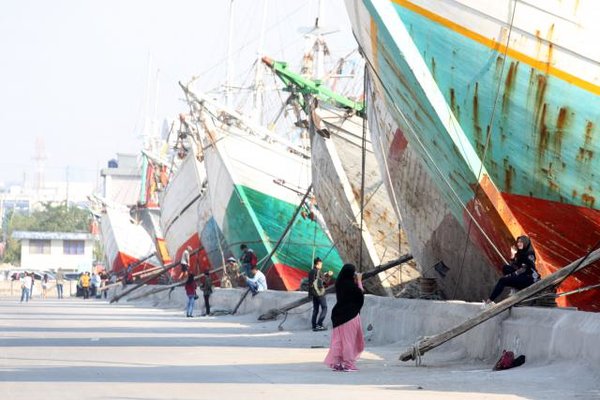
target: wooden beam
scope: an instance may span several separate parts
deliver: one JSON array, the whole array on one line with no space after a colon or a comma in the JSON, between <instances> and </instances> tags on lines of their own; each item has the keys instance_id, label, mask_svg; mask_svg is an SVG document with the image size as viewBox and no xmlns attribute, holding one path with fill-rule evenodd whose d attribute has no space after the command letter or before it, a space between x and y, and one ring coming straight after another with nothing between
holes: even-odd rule
<instances>
[{"instance_id":1,"label":"wooden beam","mask_svg":"<svg viewBox=\"0 0 600 400\"><path fill-rule=\"evenodd\" d=\"M279 308L272 309L261 315L260 315L258 319L263 321L275 319L278 316L311 301L310 297L306 296ZM363 280L366 280L386 270L406 262L413 258L412 254L406 254L401 257L379 266L367 272L363 273ZM326 294L335 293L335 286L331 286L326 289Z\"/></svg>"},{"instance_id":2,"label":"wooden beam","mask_svg":"<svg viewBox=\"0 0 600 400\"><path fill-rule=\"evenodd\" d=\"M403 361L408 361L417 358L436 347L460 335L517 304L542 291L559 283L571 274L585 268L596 261L600 259L600 248L591 253L586 257L581 258L575 261L542 279L530 286L518 292L514 295L494 305L455 327L437 335L426 338L420 341L417 345L401 354L399 359Z\"/></svg>"},{"instance_id":3,"label":"wooden beam","mask_svg":"<svg viewBox=\"0 0 600 400\"><path fill-rule=\"evenodd\" d=\"M134 301L158 293L177 287L184 286L186 282L177 282L167 285L163 285L160 287L154 289L142 294L128 298L127 301ZM211 273L215 273L225 268L222 266L215 269L208 271ZM198 281L202 277L202 273L194 278L195 281Z\"/></svg>"},{"instance_id":4,"label":"wooden beam","mask_svg":"<svg viewBox=\"0 0 600 400\"><path fill-rule=\"evenodd\" d=\"M177 261L162 267L160 270L143 279L133 287L126 290L116 295L111 298L110 303L118 302L121 298L142 287L146 285L150 281L157 278L163 274L176 267L180 265L180 261ZM199 248L194 250L190 252L190 256L196 254L204 248L201 245Z\"/></svg>"}]
</instances>

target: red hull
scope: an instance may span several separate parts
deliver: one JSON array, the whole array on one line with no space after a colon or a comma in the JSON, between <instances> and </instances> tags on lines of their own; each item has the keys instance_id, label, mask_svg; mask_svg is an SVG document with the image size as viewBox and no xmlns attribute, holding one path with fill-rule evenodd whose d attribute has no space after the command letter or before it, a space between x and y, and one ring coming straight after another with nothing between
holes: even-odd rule
<instances>
[{"instance_id":1,"label":"red hull","mask_svg":"<svg viewBox=\"0 0 600 400\"><path fill-rule=\"evenodd\" d=\"M301 280L308 276L308 272L283 264L274 264L267 272L266 276L269 289L289 291L296 291L300 288Z\"/></svg>"},{"instance_id":2,"label":"red hull","mask_svg":"<svg viewBox=\"0 0 600 400\"><path fill-rule=\"evenodd\" d=\"M491 240L503 254L508 255L514 237L525 234L531 238L539 260L538 269L542 276L547 276L577 259L586 255L593 245L600 241L600 212L589 208L565 204L532 197L498 192L483 179L478 201L469 203L470 210ZM558 292L562 293L600 283L600 262L597 262L564 281L558 288ZM593 289L576 294L560 297L557 301L560 306L573 306L585 311L600 311L600 289ZM497 270L501 271L502 261L495 250L488 245L488 241L481 235L477 235L478 230L472 228L472 233ZM465 215L465 225L469 220Z\"/></svg>"},{"instance_id":3,"label":"red hull","mask_svg":"<svg viewBox=\"0 0 600 400\"><path fill-rule=\"evenodd\" d=\"M600 240L600 212L588 208L541 200L524 196L503 194L504 198L523 228L530 236L537 252L542 260L540 271L543 276L552 273L575 260L586 255L591 247ZM559 288L559 292L565 292L600 283L600 263L597 262L564 281ZM600 289L594 289L580 293L560 298L560 306L573 306L586 311L600 311Z\"/></svg>"},{"instance_id":4,"label":"red hull","mask_svg":"<svg viewBox=\"0 0 600 400\"><path fill-rule=\"evenodd\" d=\"M119 273L124 272L129 265L139 262L139 258L134 257L119 251L117 255L113 261L112 268L112 272ZM141 272L148 269L153 269L158 266L148 262L144 262L139 265L133 268L133 273Z\"/></svg>"},{"instance_id":5,"label":"red hull","mask_svg":"<svg viewBox=\"0 0 600 400\"><path fill-rule=\"evenodd\" d=\"M203 249L196 253L190 256L190 272L197 276L207 270L212 269L206 251ZM178 249L174 259L174 261L179 261L185 249L189 246L191 247L193 251L201 247L201 242L197 234L194 235L184 242L182 246ZM179 277L181 272L180 266L179 266L171 270L171 275L175 278Z\"/></svg>"}]
</instances>

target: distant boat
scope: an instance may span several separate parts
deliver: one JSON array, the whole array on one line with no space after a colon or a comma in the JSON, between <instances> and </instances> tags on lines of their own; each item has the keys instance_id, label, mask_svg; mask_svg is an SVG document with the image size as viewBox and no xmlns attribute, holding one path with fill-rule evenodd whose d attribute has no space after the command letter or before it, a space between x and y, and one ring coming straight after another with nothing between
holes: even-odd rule
<instances>
[{"instance_id":1,"label":"distant boat","mask_svg":"<svg viewBox=\"0 0 600 400\"><path fill-rule=\"evenodd\" d=\"M124 273L130 265L133 266L133 272L137 272L162 266L161 262L155 254L156 250L155 243L143 226L135 222L131 217L128 210L125 208L106 206L100 217L100 227L104 246L104 250L110 270L115 273Z\"/></svg>"},{"instance_id":2,"label":"distant boat","mask_svg":"<svg viewBox=\"0 0 600 400\"><path fill-rule=\"evenodd\" d=\"M345 0L353 28L370 69L371 87L368 109L375 148L379 150L379 160L388 164L391 180L390 188L399 200L411 248L419 264L426 268L442 261L444 266L438 280L447 297L474 300L484 298L509 254L510 246L518 235L526 234L531 237L539 259L538 266L542 275L547 275L585 254L600 238L600 187L598 183L600 143L597 126L600 106L600 59L593 43L600 9L594 1L475 2L469 1ZM561 283L559 293L586 287L600 282L600 265L596 263ZM600 311L600 289L591 289L562 298L560 304L575 306L583 310Z\"/></svg>"},{"instance_id":3,"label":"distant boat","mask_svg":"<svg viewBox=\"0 0 600 400\"><path fill-rule=\"evenodd\" d=\"M204 161L207 172L208 186L214 218L222 233L229 248L238 258L241 254L239 245L246 244L254 250L267 277L269 288L283 290L299 290L301 279L305 278L312 267L313 258L318 257L323 259L324 269L333 271L336 276L342 266L342 262L335 247L317 222L308 218L298 217L278 248L271 255L275 245L282 236L311 181L310 162L308 155L290 145L283 144L264 128L254 126L237 113L207 98L187 91L198 110L198 117L204 124L205 132Z\"/></svg>"},{"instance_id":4,"label":"distant boat","mask_svg":"<svg viewBox=\"0 0 600 400\"><path fill-rule=\"evenodd\" d=\"M151 155L147 151L142 151L142 180L140 200L136 206L132 207L131 214L146 230L155 243L157 254L164 266L172 262L172 260L166 245L163 231L160 225L161 208L159 202L160 195L168 183L169 168L164 162Z\"/></svg>"}]
</instances>

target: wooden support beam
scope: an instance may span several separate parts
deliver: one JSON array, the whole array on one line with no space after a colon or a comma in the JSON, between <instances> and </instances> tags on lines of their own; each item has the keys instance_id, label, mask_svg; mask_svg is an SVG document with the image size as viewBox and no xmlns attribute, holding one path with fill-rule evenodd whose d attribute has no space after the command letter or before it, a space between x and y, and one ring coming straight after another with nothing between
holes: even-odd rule
<instances>
[{"instance_id":1,"label":"wooden support beam","mask_svg":"<svg viewBox=\"0 0 600 400\"><path fill-rule=\"evenodd\" d=\"M126 272L129 267L134 268L142 264L146 261L157 254L153 252L148 255L137 261L129 265L123 270L125 274L114 283L104 286L99 289L101 291L107 290L113 287L117 286L122 285L122 281L126 279ZM153 271L157 271L165 267L160 267L150 268L146 270L137 272L133 274L134 277L149 272Z\"/></svg>"},{"instance_id":2,"label":"wooden support beam","mask_svg":"<svg viewBox=\"0 0 600 400\"><path fill-rule=\"evenodd\" d=\"M494 305L455 327L437 335L423 339L415 346L401 354L399 359L403 361L408 361L417 358L436 347L466 332L480 324L521 302L552 286L556 285L569 275L585 268L596 261L600 259L600 248L591 253L587 257L581 258L575 261L542 279L530 286L518 292L514 295Z\"/></svg>"},{"instance_id":3,"label":"wooden support beam","mask_svg":"<svg viewBox=\"0 0 600 400\"><path fill-rule=\"evenodd\" d=\"M144 278L138 283L134 286L116 295L111 298L110 303L113 303L118 301L123 297L144 286L150 281L157 278L172 269L180 265L180 261L177 261L162 267L159 271ZM201 251L203 248L202 246L190 252L190 256L194 255Z\"/></svg>"},{"instance_id":4,"label":"wooden support beam","mask_svg":"<svg viewBox=\"0 0 600 400\"><path fill-rule=\"evenodd\" d=\"M272 309L261 315L260 315L258 319L263 321L275 319L278 316L311 301L310 297L306 296L279 308ZM405 254L399 258L391 261L385 264L383 264L367 272L363 273L363 280L366 280L386 270L406 262L413 258L412 254ZM326 294L335 293L335 286L331 286L326 289Z\"/></svg>"},{"instance_id":5,"label":"wooden support beam","mask_svg":"<svg viewBox=\"0 0 600 400\"><path fill-rule=\"evenodd\" d=\"M138 300L145 297L155 294L177 287L184 286L186 282L177 282L167 285L163 285L140 295L131 297L127 299L128 302ZM215 269L208 271L211 273L215 273L224 269L222 266ZM202 276L203 275L199 275L194 278L195 281L199 281Z\"/></svg>"}]
</instances>

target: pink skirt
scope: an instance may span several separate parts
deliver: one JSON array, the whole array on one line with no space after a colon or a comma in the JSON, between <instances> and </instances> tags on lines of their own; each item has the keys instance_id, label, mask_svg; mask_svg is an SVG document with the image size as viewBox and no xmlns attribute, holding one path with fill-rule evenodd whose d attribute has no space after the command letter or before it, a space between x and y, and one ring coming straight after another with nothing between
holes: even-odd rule
<instances>
[{"instance_id":1,"label":"pink skirt","mask_svg":"<svg viewBox=\"0 0 600 400\"><path fill-rule=\"evenodd\" d=\"M356 368L355 363L364 349L364 339L360 316L358 314L355 318L333 329L332 334L330 348L328 353L324 361L325 364L332 368L338 365L347 368Z\"/></svg>"}]
</instances>

